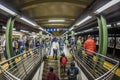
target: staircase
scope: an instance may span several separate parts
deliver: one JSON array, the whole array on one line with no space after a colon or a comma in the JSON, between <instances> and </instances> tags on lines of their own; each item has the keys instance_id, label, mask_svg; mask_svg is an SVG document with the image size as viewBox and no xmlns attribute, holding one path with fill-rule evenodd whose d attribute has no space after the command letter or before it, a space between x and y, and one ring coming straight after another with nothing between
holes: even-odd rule
<instances>
[{"instance_id":1,"label":"staircase","mask_svg":"<svg viewBox=\"0 0 120 80\"><path fill-rule=\"evenodd\" d=\"M55 72L58 76L58 60L45 60L44 63L44 67L42 76L42 80L46 80L46 75L48 71L49 73L49 67L53 67L54 71L52 72Z\"/></svg>"},{"instance_id":2,"label":"staircase","mask_svg":"<svg viewBox=\"0 0 120 80\"><path fill-rule=\"evenodd\" d=\"M60 74L61 80L68 80L67 71L67 70L70 66L70 64L74 61L73 58L69 58L71 59L68 59L68 61L66 65L66 72L64 74L64 71L61 67L60 70Z\"/></svg>"}]
</instances>

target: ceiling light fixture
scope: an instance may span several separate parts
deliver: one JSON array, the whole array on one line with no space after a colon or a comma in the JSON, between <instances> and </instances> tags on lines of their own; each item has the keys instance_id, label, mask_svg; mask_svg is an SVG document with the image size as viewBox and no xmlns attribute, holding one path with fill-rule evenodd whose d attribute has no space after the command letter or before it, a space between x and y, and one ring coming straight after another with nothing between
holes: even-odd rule
<instances>
[{"instance_id":1,"label":"ceiling light fixture","mask_svg":"<svg viewBox=\"0 0 120 80\"><path fill-rule=\"evenodd\" d=\"M88 16L76 24L77 26L83 23L91 18L92 18L92 16Z\"/></svg>"},{"instance_id":2,"label":"ceiling light fixture","mask_svg":"<svg viewBox=\"0 0 120 80\"><path fill-rule=\"evenodd\" d=\"M44 29L40 27L39 29L43 31L44 31Z\"/></svg>"},{"instance_id":3,"label":"ceiling light fixture","mask_svg":"<svg viewBox=\"0 0 120 80\"><path fill-rule=\"evenodd\" d=\"M69 31L73 30L74 28L74 26L70 28Z\"/></svg>"},{"instance_id":4,"label":"ceiling light fixture","mask_svg":"<svg viewBox=\"0 0 120 80\"><path fill-rule=\"evenodd\" d=\"M30 21L23 17L20 18L20 19L34 26L36 26L38 25Z\"/></svg>"},{"instance_id":5,"label":"ceiling light fixture","mask_svg":"<svg viewBox=\"0 0 120 80\"><path fill-rule=\"evenodd\" d=\"M1 27L4 29L6 29L6 27L4 26Z\"/></svg>"},{"instance_id":6,"label":"ceiling light fixture","mask_svg":"<svg viewBox=\"0 0 120 80\"><path fill-rule=\"evenodd\" d=\"M13 28L13 31L17 30L15 29L17 28Z\"/></svg>"},{"instance_id":7,"label":"ceiling light fixture","mask_svg":"<svg viewBox=\"0 0 120 80\"><path fill-rule=\"evenodd\" d=\"M54 19L56 20L50 19L52 20L48 20L48 22L64 22L66 21L62 19L60 20Z\"/></svg>"},{"instance_id":8,"label":"ceiling light fixture","mask_svg":"<svg viewBox=\"0 0 120 80\"><path fill-rule=\"evenodd\" d=\"M120 21L119 23L116 24L119 25L120 25Z\"/></svg>"},{"instance_id":9,"label":"ceiling light fixture","mask_svg":"<svg viewBox=\"0 0 120 80\"><path fill-rule=\"evenodd\" d=\"M100 13L110 7L120 2L120 0L112 0L100 8L95 11L94 13Z\"/></svg>"},{"instance_id":10,"label":"ceiling light fixture","mask_svg":"<svg viewBox=\"0 0 120 80\"><path fill-rule=\"evenodd\" d=\"M0 9L1 9L10 14L14 16L15 16L17 15L18 14L13 11L9 9L1 4L0 5Z\"/></svg>"},{"instance_id":11,"label":"ceiling light fixture","mask_svg":"<svg viewBox=\"0 0 120 80\"><path fill-rule=\"evenodd\" d=\"M28 33L28 31L22 30L19 31L23 32Z\"/></svg>"}]
</instances>

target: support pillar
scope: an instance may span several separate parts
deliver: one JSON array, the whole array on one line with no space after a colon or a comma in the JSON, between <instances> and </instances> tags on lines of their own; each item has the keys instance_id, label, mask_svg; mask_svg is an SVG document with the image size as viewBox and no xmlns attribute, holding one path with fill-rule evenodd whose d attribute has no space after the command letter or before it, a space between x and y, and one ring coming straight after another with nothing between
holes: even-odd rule
<instances>
[{"instance_id":1,"label":"support pillar","mask_svg":"<svg viewBox=\"0 0 120 80\"><path fill-rule=\"evenodd\" d=\"M98 20L99 34L99 46L98 53L105 55L107 54L108 40L108 31L106 23L106 19L102 16L101 16L97 18Z\"/></svg>"},{"instance_id":2,"label":"support pillar","mask_svg":"<svg viewBox=\"0 0 120 80\"><path fill-rule=\"evenodd\" d=\"M14 56L13 48L12 43L13 42L12 39L12 32L14 24L15 19L11 18L7 21L7 23L6 27L7 27L6 31L5 35L6 33L6 50L8 59Z\"/></svg>"}]
</instances>

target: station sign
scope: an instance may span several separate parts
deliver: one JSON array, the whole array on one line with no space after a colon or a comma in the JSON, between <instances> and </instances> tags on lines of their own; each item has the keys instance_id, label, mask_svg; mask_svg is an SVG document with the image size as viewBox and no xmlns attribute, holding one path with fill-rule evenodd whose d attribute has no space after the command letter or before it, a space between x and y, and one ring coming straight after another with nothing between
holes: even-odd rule
<instances>
[{"instance_id":1,"label":"station sign","mask_svg":"<svg viewBox=\"0 0 120 80\"><path fill-rule=\"evenodd\" d=\"M55 32L62 31L66 31L70 29L66 28L46 28L46 31L51 32Z\"/></svg>"}]
</instances>

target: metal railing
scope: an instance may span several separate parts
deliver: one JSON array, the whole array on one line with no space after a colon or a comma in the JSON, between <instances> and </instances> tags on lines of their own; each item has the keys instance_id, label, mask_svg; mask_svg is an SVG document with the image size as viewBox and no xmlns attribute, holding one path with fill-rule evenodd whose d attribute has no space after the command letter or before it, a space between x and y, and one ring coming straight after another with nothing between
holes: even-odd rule
<instances>
[{"instance_id":1,"label":"metal railing","mask_svg":"<svg viewBox=\"0 0 120 80\"><path fill-rule=\"evenodd\" d=\"M1 63L0 64L0 72L1 70L0 76L0 80L24 80L34 68L42 59L42 56L39 54L37 53L39 52L38 48L36 48L30 51L25 52L27 53L20 54L9 59Z\"/></svg>"},{"instance_id":2,"label":"metal railing","mask_svg":"<svg viewBox=\"0 0 120 80\"><path fill-rule=\"evenodd\" d=\"M113 59L101 54L88 50L87 50L83 48L82 47L80 51L79 49L79 54L77 50L75 56L74 54L75 59L79 65L83 67L86 72L93 78L91 79L98 80L111 80L117 69L119 65L119 61ZM91 54L86 54L88 53L93 53Z\"/></svg>"}]
</instances>

